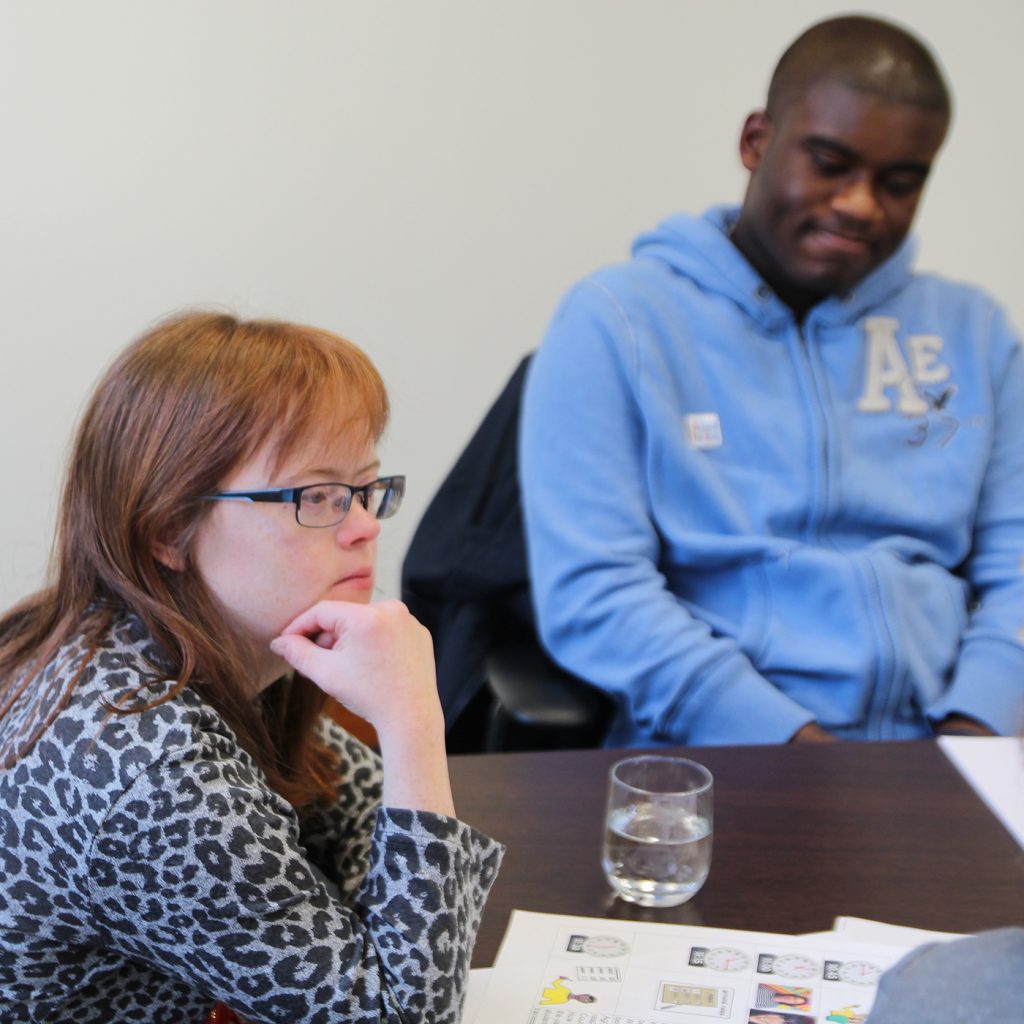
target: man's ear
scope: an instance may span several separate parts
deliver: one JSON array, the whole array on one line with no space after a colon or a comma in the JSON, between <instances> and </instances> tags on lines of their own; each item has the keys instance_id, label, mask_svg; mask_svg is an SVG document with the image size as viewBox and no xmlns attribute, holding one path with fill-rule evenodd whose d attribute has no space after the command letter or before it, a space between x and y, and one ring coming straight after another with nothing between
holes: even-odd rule
<instances>
[{"instance_id":1,"label":"man's ear","mask_svg":"<svg viewBox=\"0 0 1024 1024\"><path fill-rule=\"evenodd\" d=\"M749 171L755 171L760 163L764 152L772 135L773 127L771 120L765 111L761 110L752 113L747 117L742 130L740 139L739 150L743 166Z\"/></svg>"},{"instance_id":2,"label":"man's ear","mask_svg":"<svg viewBox=\"0 0 1024 1024\"><path fill-rule=\"evenodd\" d=\"M173 571L182 571L185 567L185 559L181 550L177 545L154 541L152 547L152 552L154 556L164 567Z\"/></svg>"}]
</instances>

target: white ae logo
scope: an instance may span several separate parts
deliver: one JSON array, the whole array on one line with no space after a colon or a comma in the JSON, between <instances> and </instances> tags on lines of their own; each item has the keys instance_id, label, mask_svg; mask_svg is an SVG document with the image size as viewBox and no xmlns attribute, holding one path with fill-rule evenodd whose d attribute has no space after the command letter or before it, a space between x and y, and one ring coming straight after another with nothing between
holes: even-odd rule
<instances>
[{"instance_id":1,"label":"white ae logo","mask_svg":"<svg viewBox=\"0 0 1024 1024\"><path fill-rule=\"evenodd\" d=\"M928 412L929 404L918 392L917 385L941 383L950 377L950 368L938 360L944 344L939 335L911 335L907 340L910 357L909 367L896 339L897 319L889 317L869 317L864 322L867 345L864 386L857 408L863 412L886 412L892 408L892 400L885 392L894 387L898 393L897 407L899 412L906 415L922 415Z\"/></svg>"}]
</instances>

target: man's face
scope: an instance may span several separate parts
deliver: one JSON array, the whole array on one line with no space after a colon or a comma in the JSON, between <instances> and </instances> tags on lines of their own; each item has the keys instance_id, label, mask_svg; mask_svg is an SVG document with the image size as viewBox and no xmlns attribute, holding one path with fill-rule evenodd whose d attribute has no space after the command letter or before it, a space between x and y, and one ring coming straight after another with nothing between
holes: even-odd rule
<instances>
[{"instance_id":1,"label":"man's face","mask_svg":"<svg viewBox=\"0 0 1024 1024\"><path fill-rule=\"evenodd\" d=\"M839 82L823 78L788 103L773 121L765 113L751 114L744 127L740 149L744 165L752 174L733 237L736 244L783 300L800 309L827 295L850 289L893 253L908 233L931 166L945 135L948 120L940 113L853 90Z\"/></svg>"}]
</instances>

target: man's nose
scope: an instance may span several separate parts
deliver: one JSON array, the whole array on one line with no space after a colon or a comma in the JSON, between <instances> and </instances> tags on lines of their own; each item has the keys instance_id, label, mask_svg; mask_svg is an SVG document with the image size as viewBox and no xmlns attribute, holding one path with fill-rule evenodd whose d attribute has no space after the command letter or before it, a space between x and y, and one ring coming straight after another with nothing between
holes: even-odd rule
<instances>
[{"instance_id":1,"label":"man's nose","mask_svg":"<svg viewBox=\"0 0 1024 1024\"><path fill-rule=\"evenodd\" d=\"M850 219L870 223L879 219L882 213L873 184L869 176L865 174L852 177L833 195L831 205L835 212Z\"/></svg>"}]
</instances>

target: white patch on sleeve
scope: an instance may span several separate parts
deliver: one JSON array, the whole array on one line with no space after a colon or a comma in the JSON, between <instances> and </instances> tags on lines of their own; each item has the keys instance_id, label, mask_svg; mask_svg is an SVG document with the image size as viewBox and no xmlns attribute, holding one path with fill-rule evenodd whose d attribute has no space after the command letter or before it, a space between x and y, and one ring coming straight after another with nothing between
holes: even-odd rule
<instances>
[{"instance_id":1,"label":"white patch on sleeve","mask_svg":"<svg viewBox=\"0 0 1024 1024\"><path fill-rule=\"evenodd\" d=\"M710 412L688 414L685 418L686 435L691 447L700 450L721 448L723 442L722 431L718 414Z\"/></svg>"}]
</instances>

